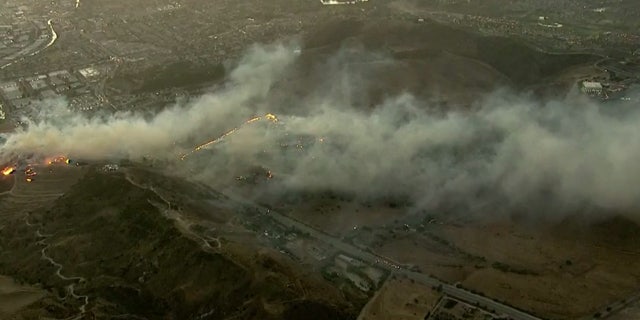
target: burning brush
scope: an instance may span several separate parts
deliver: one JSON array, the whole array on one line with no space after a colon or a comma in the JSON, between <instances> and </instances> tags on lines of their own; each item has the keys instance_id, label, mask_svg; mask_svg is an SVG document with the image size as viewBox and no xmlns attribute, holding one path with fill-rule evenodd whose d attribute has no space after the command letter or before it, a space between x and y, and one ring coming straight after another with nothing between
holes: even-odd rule
<instances>
[{"instance_id":1,"label":"burning brush","mask_svg":"<svg viewBox=\"0 0 640 320\"><path fill-rule=\"evenodd\" d=\"M16 169L14 166L8 166L1 170L3 176L7 176L14 173Z\"/></svg>"}]
</instances>

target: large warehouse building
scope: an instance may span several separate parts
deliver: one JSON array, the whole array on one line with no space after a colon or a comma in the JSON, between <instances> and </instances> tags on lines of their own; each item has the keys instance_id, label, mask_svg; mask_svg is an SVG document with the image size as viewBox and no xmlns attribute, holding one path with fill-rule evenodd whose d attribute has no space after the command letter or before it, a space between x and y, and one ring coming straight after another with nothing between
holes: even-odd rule
<instances>
[{"instance_id":1,"label":"large warehouse building","mask_svg":"<svg viewBox=\"0 0 640 320\"><path fill-rule=\"evenodd\" d=\"M581 87L581 91L585 93L585 94L594 95L602 95L603 91L603 87L601 83L600 82L584 81L583 80Z\"/></svg>"}]
</instances>

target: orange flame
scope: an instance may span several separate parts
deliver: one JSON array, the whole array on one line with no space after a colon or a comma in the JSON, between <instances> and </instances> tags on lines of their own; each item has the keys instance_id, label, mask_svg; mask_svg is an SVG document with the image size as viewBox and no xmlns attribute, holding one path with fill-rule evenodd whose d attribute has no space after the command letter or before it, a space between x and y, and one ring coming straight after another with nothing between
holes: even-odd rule
<instances>
[{"instance_id":1,"label":"orange flame","mask_svg":"<svg viewBox=\"0 0 640 320\"><path fill-rule=\"evenodd\" d=\"M5 176L7 176L14 172L15 171L15 167L11 166L7 167L2 170L2 174Z\"/></svg>"},{"instance_id":2,"label":"orange flame","mask_svg":"<svg viewBox=\"0 0 640 320\"><path fill-rule=\"evenodd\" d=\"M261 116L256 116L244 122L241 126L233 128L225 133L221 136L213 140L211 140L195 147L193 150L181 156L181 160L183 160L187 157L196 152L210 145L217 143L226 137L234 133L241 127L263 119ZM268 113L263 118L274 123L278 122L278 118L274 114Z\"/></svg>"},{"instance_id":3,"label":"orange flame","mask_svg":"<svg viewBox=\"0 0 640 320\"><path fill-rule=\"evenodd\" d=\"M253 118L252 118L246 121L245 124L249 124L253 122L257 121L261 119L261 117L255 117Z\"/></svg>"},{"instance_id":4,"label":"orange flame","mask_svg":"<svg viewBox=\"0 0 640 320\"><path fill-rule=\"evenodd\" d=\"M57 157L49 158L46 160L46 164L49 165L63 163L68 164L70 163L70 159L69 159L65 156L55 156Z\"/></svg>"},{"instance_id":5,"label":"orange flame","mask_svg":"<svg viewBox=\"0 0 640 320\"><path fill-rule=\"evenodd\" d=\"M266 114L265 117L266 119L275 123L276 122L278 122L278 119L276 115L269 113L270 114Z\"/></svg>"}]
</instances>

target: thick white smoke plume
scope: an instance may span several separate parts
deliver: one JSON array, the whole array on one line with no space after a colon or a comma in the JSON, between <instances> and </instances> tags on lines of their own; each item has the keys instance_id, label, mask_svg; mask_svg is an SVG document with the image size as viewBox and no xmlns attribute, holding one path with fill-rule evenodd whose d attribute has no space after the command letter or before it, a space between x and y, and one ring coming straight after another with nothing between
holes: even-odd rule
<instances>
[{"instance_id":1,"label":"thick white smoke plume","mask_svg":"<svg viewBox=\"0 0 640 320\"><path fill-rule=\"evenodd\" d=\"M7 141L0 150L0 154L5 160L12 157L33 153L42 155L61 154L89 160L97 160L107 158L127 158L138 159L144 156L161 157L173 157L177 150L175 146L191 137L207 136L236 123L241 122L253 114L251 108L257 101L265 99L276 75L284 71L293 60L294 52L284 45L275 45L266 47L253 47L231 74L228 85L213 94L205 95L186 106L174 106L158 114L149 120L136 113L125 113L106 118L89 118L68 111L63 100L44 107L38 120L28 122L28 128L6 136Z\"/></svg>"},{"instance_id":2,"label":"thick white smoke plume","mask_svg":"<svg viewBox=\"0 0 640 320\"><path fill-rule=\"evenodd\" d=\"M491 202L507 208L552 204L554 208L571 210L585 205L620 210L636 209L640 204L640 110L614 104L600 105L579 95L571 95L559 101L539 102L524 96L501 91L493 93L472 108L463 111L431 112L428 104L406 94L387 99L381 104L366 110L353 106L350 97L364 84L350 85L355 78L362 82L362 77L333 69L324 79L332 80L309 89L308 96L289 103L290 110L282 112L282 106L271 105L274 87L295 63L296 55L293 47L285 44L252 48L231 73L228 84L187 104L168 108L149 120L133 113L98 119L90 119L69 113L62 103L45 117L29 124L28 128L8 135L0 153L5 158L34 153L44 155L63 154L82 159L125 158L138 159L144 156L166 159L180 165L197 167L200 175L212 181L231 177L253 166L268 168L277 176L273 183L283 190L334 191L364 197L403 196L418 206L433 207L448 203L470 206ZM240 128L219 142L192 154L183 161L179 157L194 148L193 141L204 142L236 127ZM263 116L275 109L279 110L277 122ZM246 120L262 115L262 119L243 125Z\"/></svg>"}]
</instances>

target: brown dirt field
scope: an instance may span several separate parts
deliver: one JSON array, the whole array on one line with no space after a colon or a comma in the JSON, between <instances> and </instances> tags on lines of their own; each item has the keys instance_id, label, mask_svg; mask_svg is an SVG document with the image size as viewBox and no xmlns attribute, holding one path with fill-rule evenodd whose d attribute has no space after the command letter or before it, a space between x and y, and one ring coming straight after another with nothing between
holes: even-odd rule
<instances>
[{"instance_id":1,"label":"brown dirt field","mask_svg":"<svg viewBox=\"0 0 640 320\"><path fill-rule=\"evenodd\" d=\"M6 192L11 190L14 185L15 181L13 174L8 176L0 175L0 193Z\"/></svg>"},{"instance_id":2,"label":"brown dirt field","mask_svg":"<svg viewBox=\"0 0 640 320\"><path fill-rule=\"evenodd\" d=\"M521 229L513 226L496 224L482 228L466 227L445 227L448 240L452 241L455 245L472 254L483 255L489 263L500 262L516 268L534 272L539 275L523 275L511 272L504 272L490 267L472 272L462 283L466 287L477 290L497 299L507 301L511 304L534 312L539 315L552 318L567 318L583 316L596 311L602 306L614 301L625 298L640 287L640 254L600 247L577 239L559 239L549 236L547 232Z\"/></svg>"},{"instance_id":3,"label":"brown dirt field","mask_svg":"<svg viewBox=\"0 0 640 320\"><path fill-rule=\"evenodd\" d=\"M544 317L555 319L575 318L591 314L611 303L628 297L640 288L640 253L629 249L632 245L604 239L592 227L586 236L573 232L564 232L565 236L554 236L554 232L539 226L531 227L517 226L512 223L495 223L483 226L473 225L458 226L444 225L433 231L449 245L434 241L427 236L411 232L395 232L396 238L389 236L375 252L399 262L417 266L424 272L451 283L460 282L463 286ZM623 237L624 233L618 229L620 237L633 242L635 238ZM501 266L507 266L511 271L500 270Z\"/></svg>"},{"instance_id":4,"label":"brown dirt field","mask_svg":"<svg viewBox=\"0 0 640 320\"><path fill-rule=\"evenodd\" d=\"M0 133L7 133L11 132L15 129L14 125L10 122L5 120L0 120Z\"/></svg>"},{"instance_id":5,"label":"brown dirt field","mask_svg":"<svg viewBox=\"0 0 640 320\"><path fill-rule=\"evenodd\" d=\"M417 266L424 272L431 274L438 278L451 282L455 282L463 280L473 266L473 263L462 257L455 255L450 251L427 242L418 240L415 242L411 239L407 238L398 240L388 241L380 248L375 250L377 253L404 264L412 264Z\"/></svg>"},{"instance_id":6,"label":"brown dirt field","mask_svg":"<svg viewBox=\"0 0 640 320\"><path fill-rule=\"evenodd\" d=\"M304 222L328 233L337 236L342 236L348 232L353 230L354 226L362 227L367 226L373 228L385 225L389 225L404 215L404 209L396 208L375 207L369 208L359 204L346 201L309 201L299 205L287 207L283 212L287 212L287 215Z\"/></svg>"},{"instance_id":7,"label":"brown dirt field","mask_svg":"<svg viewBox=\"0 0 640 320\"><path fill-rule=\"evenodd\" d=\"M21 285L17 283L11 278L4 276L0 276L0 318L4 319L9 316L19 311L23 308L43 298L46 294L45 292L36 288Z\"/></svg>"},{"instance_id":8,"label":"brown dirt field","mask_svg":"<svg viewBox=\"0 0 640 320\"><path fill-rule=\"evenodd\" d=\"M635 304L628 307L615 314L608 318L610 320L623 320L636 319L640 319L640 302L636 302Z\"/></svg>"},{"instance_id":9,"label":"brown dirt field","mask_svg":"<svg viewBox=\"0 0 640 320\"><path fill-rule=\"evenodd\" d=\"M570 68L556 76L556 81L575 84L578 80L588 78L595 77L599 77L608 78L609 74L605 71L592 65L585 66L579 66Z\"/></svg>"},{"instance_id":10,"label":"brown dirt field","mask_svg":"<svg viewBox=\"0 0 640 320\"><path fill-rule=\"evenodd\" d=\"M424 319L425 315L433 309L440 298L440 294L428 287L418 283L413 283L407 279L389 279L384 285L362 310L358 320L411 320Z\"/></svg>"}]
</instances>

